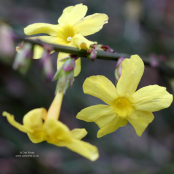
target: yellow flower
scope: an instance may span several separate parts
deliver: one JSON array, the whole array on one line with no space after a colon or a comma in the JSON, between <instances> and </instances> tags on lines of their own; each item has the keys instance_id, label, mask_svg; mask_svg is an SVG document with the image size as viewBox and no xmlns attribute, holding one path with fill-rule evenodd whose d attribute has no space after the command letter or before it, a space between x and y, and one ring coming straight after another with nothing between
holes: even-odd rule
<instances>
[{"instance_id":1,"label":"yellow flower","mask_svg":"<svg viewBox=\"0 0 174 174\"><path fill-rule=\"evenodd\" d=\"M102 14L96 13L92 15L85 17L87 10L87 6L86 6L82 4L78 4L74 6L70 6L64 9L62 14L58 20L58 24L54 25L45 23L38 23L32 24L28 26L24 29L24 33L27 35L31 35L43 33L50 35L50 36L31 37L31 39L35 39L38 38L43 41L52 44L58 44L70 46L79 48L80 49L88 49L91 44L95 44L97 42L92 42L88 40L84 37L82 36L87 36L95 33L102 29L103 25L108 22L108 17L106 14ZM43 48L39 46L35 46L34 51L34 59L41 58L43 52ZM81 62L80 58L76 60L76 67L74 72L74 76L76 76L80 73L81 69ZM68 56L70 54L64 53L59 53L58 56L58 60ZM58 69L61 65L62 67L63 62L58 61L57 63L57 67ZM19 49L18 47L17 50Z\"/></svg>"},{"instance_id":2,"label":"yellow flower","mask_svg":"<svg viewBox=\"0 0 174 174\"><path fill-rule=\"evenodd\" d=\"M35 109L30 111L24 116L23 121L23 125L19 123L14 120L14 116L6 112L3 112L3 116L6 116L9 123L21 131L27 134L30 140L34 143L39 143L43 141L47 141L47 142L55 145L58 146L66 147L79 154L91 160L91 161L95 161L98 157L98 151L96 147L86 142L80 140L87 134L87 133L85 129L73 129L71 132L68 127L56 119L59 116L60 110L59 106L61 106L61 102L63 95L63 93L57 93L57 94L50 108L47 113L46 109L42 108Z\"/></svg>"},{"instance_id":3,"label":"yellow flower","mask_svg":"<svg viewBox=\"0 0 174 174\"><path fill-rule=\"evenodd\" d=\"M138 136L141 136L143 132L149 124L153 121L154 117L152 112L158 111L165 108L169 107L173 100L173 96L167 92L165 87L161 87L157 85L152 85L142 88L137 91L136 90L144 71L144 63L138 55L134 55L129 59L124 59L122 66L122 73L120 78L117 84L115 89L115 87L110 80L103 76L92 76L86 79L83 86L84 93L92 95L104 101L107 105L102 104L89 107L85 108L77 114L77 118L89 122L94 122L98 125L100 129L97 134L98 138L115 131L120 127L126 126L128 120L135 130Z\"/></svg>"}]
</instances>

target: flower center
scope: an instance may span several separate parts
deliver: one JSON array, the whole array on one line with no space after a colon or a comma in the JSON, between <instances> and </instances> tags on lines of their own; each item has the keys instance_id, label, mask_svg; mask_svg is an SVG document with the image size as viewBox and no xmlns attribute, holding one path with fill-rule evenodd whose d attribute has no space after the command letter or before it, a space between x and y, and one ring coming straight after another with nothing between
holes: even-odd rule
<instances>
[{"instance_id":1,"label":"flower center","mask_svg":"<svg viewBox=\"0 0 174 174\"><path fill-rule=\"evenodd\" d=\"M72 26L70 25L66 25L62 26L61 30L59 30L59 38L61 38L65 43L66 44L70 43L71 42L73 37L75 34Z\"/></svg>"},{"instance_id":2,"label":"flower center","mask_svg":"<svg viewBox=\"0 0 174 174\"><path fill-rule=\"evenodd\" d=\"M128 116L133 108L131 104L128 99L124 98L120 98L116 100L115 99L114 106L116 115L123 117L124 117Z\"/></svg>"},{"instance_id":3,"label":"flower center","mask_svg":"<svg viewBox=\"0 0 174 174\"><path fill-rule=\"evenodd\" d=\"M69 43L72 39L72 37L68 37L67 40Z\"/></svg>"}]
</instances>

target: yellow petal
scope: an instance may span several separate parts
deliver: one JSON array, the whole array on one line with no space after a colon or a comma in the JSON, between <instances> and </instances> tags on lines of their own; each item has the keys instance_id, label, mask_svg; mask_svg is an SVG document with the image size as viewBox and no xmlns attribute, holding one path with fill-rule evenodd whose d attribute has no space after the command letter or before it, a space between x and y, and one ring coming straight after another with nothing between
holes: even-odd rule
<instances>
[{"instance_id":1,"label":"yellow petal","mask_svg":"<svg viewBox=\"0 0 174 174\"><path fill-rule=\"evenodd\" d=\"M81 140L83 138L87 135L87 133L86 129L82 128L84 129L80 129L76 128L77 129L73 129L71 132L71 133L73 137L73 138Z\"/></svg>"},{"instance_id":2,"label":"yellow petal","mask_svg":"<svg viewBox=\"0 0 174 174\"><path fill-rule=\"evenodd\" d=\"M78 76L81 71L81 58L79 58L75 60L75 66L74 73L74 77Z\"/></svg>"},{"instance_id":3,"label":"yellow petal","mask_svg":"<svg viewBox=\"0 0 174 174\"><path fill-rule=\"evenodd\" d=\"M149 124L150 123L153 121L154 117L152 113L151 112L143 111L134 110L131 114L131 115L127 117L128 120L134 128L138 136L141 136L144 131Z\"/></svg>"},{"instance_id":4,"label":"yellow petal","mask_svg":"<svg viewBox=\"0 0 174 174\"><path fill-rule=\"evenodd\" d=\"M167 92L165 87L161 87L157 85L149 85L151 86L144 87L135 92L133 96L132 97L132 101L134 105L134 106L137 110L148 111L152 112L161 110L162 109L166 108L170 106L173 100L173 95L172 95Z\"/></svg>"},{"instance_id":5,"label":"yellow petal","mask_svg":"<svg viewBox=\"0 0 174 174\"><path fill-rule=\"evenodd\" d=\"M101 30L102 29L104 24L108 23L108 16L105 14L95 13L95 14L88 16L84 18L79 21L74 25L74 29L75 33L80 34L84 36L87 36L95 33Z\"/></svg>"},{"instance_id":6,"label":"yellow petal","mask_svg":"<svg viewBox=\"0 0 174 174\"><path fill-rule=\"evenodd\" d=\"M19 123L14 120L14 116L4 111L2 115L6 117L7 117L8 122L13 126L23 132L27 133L28 132L32 132L32 130Z\"/></svg>"},{"instance_id":7,"label":"yellow petal","mask_svg":"<svg viewBox=\"0 0 174 174\"><path fill-rule=\"evenodd\" d=\"M97 138L99 138L103 136L111 133L115 131L120 127L122 127L126 125L127 123L127 119L117 116L118 117L116 117L109 123L98 131L97 136Z\"/></svg>"},{"instance_id":8,"label":"yellow petal","mask_svg":"<svg viewBox=\"0 0 174 174\"><path fill-rule=\"evenodd\" d=\"M141 58L137 55L132 55L130 59L125 59L122 64L122 71L120 79L118 81L116 89L117 88L118 95L121 97L131 97L136 90L142 76L144 71L144 64Z\"/></svg>"},{"instance_id":9,"label":"yellow petal","mask_svg":"<svg viewBox=\"0 0 174 174\"><path fill-rule=\"evenodd\" d=\"M72 139L72 141L66 145L66 147L75 152L87 158L92 161L95 161L99 156L97 147L90 144L86 142L80 140Z\"/></svg>"},{"instance_id":10,"label":"yellow petal","mask_svg":"<svg viewBox=\"0 0 174 174\"><path fill-rule=\"evenodd\" d=\"M47 118L44 124L44 128L46 132L46 140L48 143L55 144L59 146L65 146L65 144L71 140L72 136L68 127L64 124L57 120L55 120L51 118L47 117Z\"/></svg>"},{"instance_id":11,"label":"yellow petal","mask_svg":"<svg viewBox=\"0 0 174 174\"><path fill-rule=\"evenodd\" d=\"M71 24L69 25L74 25L74 24L85 16L87 11L87 6L86 6L82 4L78 4L74 6L70 6L64 9L62 14L60 18L59 17L58 22L60 25Z\"/></svg>"},{"instance_id":12,"label":"yellow petal","mask_svg":"<svg viewBox=\"0 0 174 174\"><path fill-rule=\"evenodd\" d=\"M58 32L56 31L59 29L59 25L55 25L44 23L36 23L32 24L28 26L25 28L24 29L24 33L27 35L41 34L42 33L48 34L52 36L57 36Z\"/></svg>"},{"instance_id":13,"label":"yellow petal","mask_svg":"<svg viewBox=\"0 0 174 174\"><path fill-rule=\"evenodd\" d=\"M96 97L101 99L102 100L106 103L110 105L113 104L113 103L118 97L117 91L115 87L111 81L105 77L100 75L96 76L92 76L86 79L83 85L83 89L84 93L89 94Z\"/></svg>"},{"instance_id":14,"label":"yellow petal","mask_svg":"<svg viewBox=\"0 0 174 174\"><path fill-rule=\"evenodd\" d=\"M59 69L64 63L64 61L58 61L61 60L63 58L70 56L69 55L69 53L67 53L59 52L57 62L57 69ZM74 77L78 76L81 70L81 58L79 58L75 60L75 66L74 73Z\"/></svg>"},{"instance_id":15,"label":"yellow petal","mask_svg":"<svg viewBox=\"0 0 174 174\"><path fill-rule=\"evenodd\" d=\"M28 133L28 135L30 139L33 143L38 143L43 141L44 139L45 133L43 127L43 122L42 118L45 118L47 114L47 112L45 108L37 108L39 109L34 109L30 111L24 116L23 121L24 126L29 129L33 130L33 133Z\"/></svg>"},{"instance_id":16,"label":"yellow petal","mask_svg":"<svg viewBox=\"0 0 174 174\"><path fill-rule=\"evenodd\" d=\"M35 45L34 48L34 52L33 59L40 59L42 56L44 51L43 47L39 46L40 45Z\"/></svg>"},{"instance_id":17,"label":"yellow petal","mask_svg":"<svg viewBox=\"0 0 174 174\"><path fill-rule=\"evenodd\" d=\"M74 45L81 50L82 49L87 50L85 49L89 49L90 45L95 44L97 44L97 42L93 42L88 40L80 34L76 34L72 39L72 41L73 45Z\"/></svg>"},{"instance_id":18,"label":"yellow petal","mask_svg":"<svg viewBox=\"0 0 174 174\"><path fill-rule=\"evenodd\" d=\"M103 127L112 121L116 116L117 115L113 112L113 108L111 106L103 105L94 105L96 106L91 106L86 108L82 110L77 114L76 118L82 120L89 122L95 122L100 128Z\"/></svg>"},{"instance_id":19,"label":"yellow petal","mask_svg":"<svg viewBox=\"0 0 174 174\"><path fill-rule=\"evenodd\" d=\"M57 65L57 69L59 69L64 63L65 62L60 60L62 59L69 56L69 53L59 52L58 54Z\"/></svg>"}]
</instances>

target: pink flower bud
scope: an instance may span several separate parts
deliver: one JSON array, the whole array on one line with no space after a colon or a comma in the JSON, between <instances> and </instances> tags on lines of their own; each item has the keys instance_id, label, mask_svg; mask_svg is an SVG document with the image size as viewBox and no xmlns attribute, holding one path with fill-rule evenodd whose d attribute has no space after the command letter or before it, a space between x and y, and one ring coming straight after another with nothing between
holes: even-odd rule
<instances>
[{"instance_id":1,"label":"pink flower bud","mask_svg":"<svg viewBox=\"0 0 174 174\"><path fill-rule=\"evenodd\" d=\"M13 65L13 69L17 70L17 69L23 74L25 74L28 70L30 66L32 58L33 58L33 53L32 44L28 43L24 43L19 52L16 53L15 59Z\"/></svg>"},{"instance_id":2,"label":"pink flower bud","mask_svg":"<svg viewBox=\"0 0 174 174\"><path fill-rule=\"evenodd\" d=\"M103 50L104 51L114 53L114 50L112 49L108 46L101 45L101 47Z\"/></svg>"},{"instance_id":3,"label":"pink flower bud","mask_svg":"<svg viewBox=\"0 0 174 174\"><path fill-rule=\"evenodd\" d=\"M92 60L95 60L97 56L97 50L96 52L94 48L90 48L87 53L87 57Z\"/></svg>"},{"instance_id":4,"label":"pink flower bud","mask_svg":"<svg viewBox=\"0 0 174 174\"><path fill-rule=\"evenodd\" d=\"M117 83L120 77L121 77L122 69L122 63L124 60L124 58L122 57L120 57L117 62L115 72L116 81Z\"/></svg>"},{"instance_id":5,"label":"pink flower bud","mask_svg":"<svg viewBox=\"0 0 174 174\"><path fill-rule=\"evenodd\" d=\"M65 95L65 93L68 88L68 87L72 87L73 83L74 75L75 62L75 58L68 58L65 62L57 71L53 78L53 80L57 80L56 93L59 91L60 92L62 91Z\"/></svg>"},{"instance_id":6,"label":"pink flower bud","mask_svg":"<svg viewBox=\"0 0 174 174\"><path fill-rule=\"evenodd\" d=\"M53 76L53 67L51 59L51 56L47 50L44 50L42 57L40 60L41 62L41 66L43 74L46 80L47 81L51 81L51 80Z\"/></svg>"},{"instance_id":7,"label":"pink flower bud","mask_svg":"<svg viewBox=\"0 0 174 174\"><path fill-rule=\"evenodd\" d=\"M107 46L100 44L94 44L90 46L92 48L96 50L97 51L101 51L112 52L113 54L114 50L112 49L108 46Z\"/></svg>"},{"instance_id":8,"label":"pink flower bud","mask_svg":"<svg viewBox=\"0 0 174 174\"><path fill-rule=\"evenodd\" d=\"M67 60L66 61L63 66L63 70L66 71L70 71L74 70L75 66L75 59L74 58L70 58Z\"/></svg>"}]
</instances>

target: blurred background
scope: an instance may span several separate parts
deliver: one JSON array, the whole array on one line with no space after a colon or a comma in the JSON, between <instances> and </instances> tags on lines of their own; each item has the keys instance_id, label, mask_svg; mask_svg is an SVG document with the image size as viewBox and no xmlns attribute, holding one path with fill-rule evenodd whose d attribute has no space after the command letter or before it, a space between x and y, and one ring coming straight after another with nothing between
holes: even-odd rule
<instances>
[{"instance_id":1,"label":"blurred background","mask_svg":"<svg viewBox=\"0 0 174 174\"><path fill-rule=\"evenodd\" d=\"M70 174L157 174L174 174L174 108L172 103L171 107L154 113L155 117L154 121L150 124L141 137L137 136L132 126L129 123L126 127L120 128L115 132L99 139L96 137L98 129L96 123L87 123L75 118L76 114L82 109L89 106L102 103L102 101L94 97L84 94L82 88L83 83L86 78L92 75L104 75L115 83L114 73L116 62L101 60L96 60L92 63L89 59L82 58L82 70L79 76L75 80L73 87L67 91L64 98L60 116L60 120L67 125L70 129L77 128L86 128L88 134L83 140L97 146L99 150L100 156L97 161L92 162L73 152L68 149L54 146L45 142L37 144L33 144L26 135L10 125L4 117L0 116L0 174L27 174L34 173L43 174L47 173ZM118 52L133 54L137 54L142 57L159 59L174 68L174 0L103 0L44 0L0 0L0 21L5 22L13 28L16 33L24 36L23 30L27 25L38 22L56 24L64 8L71 5L82 3L88 6L87 16L96 13L106 13L109 17L109 23L105 25L101 31L88 37L88 39L109 46ZM32 65L25 76L12 69L12 63L15 56L0 54L0 112L6 111L10 113L14 114L16 120L22 123L23 116L29 111L35 108L44 107L48 109L54 97L56 82L45 83L39 64L39 60L33 60ZM156 84L167 87L168 92L173 93L174 85L174 79L168 77L161 73L158 69L150 67L146 67L143 77L138 88L146 86ZM31 151L40 157L33 158L19 158L15 157L21 151ZM57 52L52 55L52 61L56 64ZM2 42L0 50L3 53L2 46ZM57 70L55 65L54 72ZM15 43L16 46L20 43Z\"/></svg>"}]
</instances>

